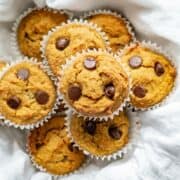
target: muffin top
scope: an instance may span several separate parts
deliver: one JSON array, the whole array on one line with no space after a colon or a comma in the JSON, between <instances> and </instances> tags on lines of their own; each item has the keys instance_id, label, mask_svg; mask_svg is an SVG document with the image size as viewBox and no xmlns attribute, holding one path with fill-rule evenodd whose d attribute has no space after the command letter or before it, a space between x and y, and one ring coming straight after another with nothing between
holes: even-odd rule
<instances>
[{"instance_id":1,"label":"muffin top","mask_svg":"<svg viewBox=\"0 0 180 180\"><path fill-rule=\"evenodd\" d=\"M101 27L104 32L106 32L107 36L109 37L110 45L113 51L115 52L121 49L132 41L132 36L129 32L125 21L123 18L110 14L100 14L102 13L94 15L87 17L87 20L96 24Z\"/></svg>"},{"instance_id":2,"label":"muffin top","mask_svg":"<svg viewBox=\"0 0 180 180\"><path fill-rule=\"evenodd\" d=\"M83 149L93 155L98 156L109 155L117 151L126 145L128 142L129 122L127 117L122 111L121 114L117 116L115 116L113 120L105 122L100 122L85 120L75 115L72 116L70 126L70 131L73 138L76 143Z\"/></svg>"},{"instance_id":3,"label":"muffin top","mask_svg":"<svg viewBox=\"0 0 180 180\"><path fill-rule=\"evenodd\" d=\"M137 44L127 50L126 49L121 58L121 61L125 67L129 72L132 80L131 95L130 93L131 102L134 107L141 108L146 108L150 107L159 103L169 94L173 87L176 75L176 71L174 67L171 63L169 59L168 59L163 55L154 51L149 48L145 47L142 44L138 43Z\"/></svg>"},{"instance_id":4,"label":"muffin top","mask_svg":"<svg viewBox=\"0 0 180 180\"><path fill-rule=\"evenodd\" d=\"M101 33L96 30L95 28L82 23L72 23L64 25L51 34L47 42L47 44L45 48L45 55L51 68L55 75L57 75L60 70L60 66L65 63L66 58L68 58L73 55L77 52L90 48L98 48L105 49L106 47L106 43Z\"/></svg>"},{"instance_id":5,"label":"muffin top","mask_svg":"<svg viewBox=\"0 0 180 180\"><path fill-rule=\"evenodd\" d=\"M31 12L22 19L18 27L17 32L17 37L19 48L22 53L23 54L29 57L34 57L39 59L40 60L41 59L40 46L40 42L42 39L43 35L44 35L52 28L62 23L62 22L66 22L68 18L68 15L64 13L60 12L57 11L56 13L52 11L50 11L46 9L36 9Z\"/></svg>"},{"instance_id":6,"label":"muffin top","mask_svg":"<svg viewBox=\"0 0 180 180\"><path fill-rule=\"evenodd\" d=\"M64 121L64 117L54 117L45 124L41 127L37 129L32 130L30 134L29 139L28 147L31 155L34 162L45 169L46 169L47 172L58 175L63 175L71 172L79 168L85 161L85 155L80 151L76 148L72 144L67 136L67 133L65 129Z\"/></svg>"},{"instance_id":7,"label":"muffin top","mask_svg":"<svg viewBox=\"0 0 180 180\"><path fill-rule=\"evenodd\" d=\"M54 105L56 98L56 92L55 87L53 83L46 73L37 65L31 62L24 61L16 64L10 67L3 75L0 80L0 113L8 119L16 124L23 125L32 124L30 123L35 123L45 117L51 110Z\"/></svg>"},{"instance_id":8,"label":"muffin top","mask_svg":"<svg viewBox=\"0 0 180 180\"><path fill-rule=\"evenodd\" d=\"M60 90L68 104L74 109L81 114L89 116L97 116L110 115L120 107L124 102L128 95L128 78L126 74L122 68L117 60L112 55L107 52L103 51L90 51L83 53L76 56L73 59L64 70L62 74L60 86Z\"/></svg>"}]
</instances>

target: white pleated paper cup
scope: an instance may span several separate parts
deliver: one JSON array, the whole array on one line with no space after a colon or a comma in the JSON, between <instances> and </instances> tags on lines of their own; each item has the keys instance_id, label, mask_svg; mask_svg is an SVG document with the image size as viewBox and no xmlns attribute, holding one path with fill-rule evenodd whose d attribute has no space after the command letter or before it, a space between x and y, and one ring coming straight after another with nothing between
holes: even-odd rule
<instances>
[{"instance_id":1,"label":"white pleated paper cup","mask_svg":"<svg viewBox=\"0 0 180 180\"><path fill-rule=\"evenodd\" d=\"M72 143L74 143L74 146L77 147L84 152L84 154L88 155L91 159L102 160L106 160L110 161L111 160L115 160L119 158L121 158L121 159L127 155L135 149L139 139L141 124L141 122L138 116L137 112L128 111L127 113L129 122L130 124L129 133L129 137L128 142L125 146L113 153L108 155L97 155L93 154L90 152L81 147L75 139L74 139L72 134L70 128L71 119L73 114L72 111L65 117L66 122L65 124L67 128L67 132L69 137L70 138Z\"/></svg>"},{"instance_id":2,"label":"white pleated paper cup","mask_svg":"<svg viewBox=\"0 0 180 180\"><path fill-rule=\"evenodd\" d=\"M118 54L120 58L130 49L132 49L138 45L136 44L140 44L143 47L147 48L156 53L163 55L170 63L175 69L176 71L176 75L174 84L173 88L165 98L160 102L156 104L146 108L140 108L132 105L131 100L130 100L127 106L127 107L133 111L147 111L155 109L163 105L167 104L169 99L173 92L177 89L177 85L179 77L179 75L177 71L178 67L177 63L177 59L167 51L165 50L160 46L155 43L154 43L150 41L138 41L136 42L126 46L124 49L120 50L117 54ZM131 78L131 74L126 67L122 64L122 65L128 74L130 78L130 86L131 84L130 91L130 96L133 93L132 90L133 79ZM141 76L143 76L142 74Z\"/></svg>"},{"instance_id":3,"label":"white pleated paper cup","mask_svg":"<svg viewBox=\"0 0 180 180\"><path fill-rule=\"evenodd\" d=\"M87 19L92 16L103 14L106 15L111 15L120 19L124 22L129 34L130 34L131 38L131 41L127 44L133 43L131 42L136 42L136 37L134 29L132 25L128 19L119 12L110 10L111 9L97 9L90 11L86 12L81 16L79 17L86 20Z\"/></svg>"},{"instance_id":4,"label":"white pleated paper cup","mask_svg":"<svg viewBox=\"0 0 180 180\"><path fill-rule=\"evenodd\" d=\"M43 60L43 62L46 66L47 65L49 64L48 60L46 56L46 47L49 39L53 34L54 33L61 30L61 29L69 26L70 25L74 25L72 24L87 26L87 27L92 29L98 32L104 42L105 45L108 51L112 51L111 50L109 46L109 40L105 32L101 31L103 30L95 24L87 22L87 21L81 19L77 20L79 19L75 19L73 20L68 20L68 22L67 23L63 23L59 26L55 26L57 27L51 29L48 33L46 33L48 34L43 36L43 40L41 42L41 49L40 47L41 52L41 56ZM79 52L78 50L77 52ZM53 75L53 72L52 73Z\"/></svg>"},{"instance_id":5,"label":"white pleated paper cup","mask_svg":"<svg viewBox=\"0 0 180 180\"><path fill-rule=\"evenodd\" d=\"M127 96L125 97L123 101L116 110L111 113L112 114L99 116L95 115L88 115L84 113L80 112L77 110L66 100L65 95L64 95L60 92L60 97L62 101L65 105L66 109L67 107L66 114L70 111L74 111L72 112L76 114L80 117L82 117L85 119L87 118L91 120L98 121L107 121L111 119L116 115L119 115L120 112L122 112L129 102L130 101L129 97L130 85L131 82L129 77L128 76L127 72L125 70L121 65L118 60L119 56L105 50L101 49L95 49L91 50L89 49L81 52L79 52L73 56L72 56L68 59L66 59L66 64L65 64L61 66L61 70L60 74L58 87L59 91L60 91L61 85L61 77L65 76L64 75L64 72L77 58L78 57L84 54L93 52L97 54L106 53L107 53L113 57L119 64L119 65L127 76L128 78Z\"/></svg>"},{"instance_id":6,"label":"white pleated paper cup","mask_svg":"<svg viewBox=\"0 0 180 180\"><path fill-rule=\"evenodd\" d=\"M0 81L2 78L8 70L14 66L23 62L26 62L34 64L40 67L49 77L52 81L56 90L56 99L52 108L46 116L34 123L26 124L18 124L9 119L7 119L4 115L0 114L0 119L2 119L4 124L8 126L12 126L16 128L25 129L32 129L37 128L41 126L46 122L55 114L56 114L56 110L57 110L60 103L60 95L58 89L57 90L58 82L54 79L55 78L51 76L48 71L49 68L45 66L41 63L36 60L37 59L31 58L23 57L18 60L14 61L13 61L5 66L0 73Z\"/></svg>"},{"instance_id":7,"label":"white pleated paper cup","mask_svg":"<svg viewBox=\"0 0 180 180\"><path fill-rule=\"evenodd\" d=\"M34 11L38 10L42 10L52 12L55 14L57 13L66 14L70 20L71 19L73 18L73 13L71 11L65 10L60 10L54 9L47 7L42 8L38 7L32 7L34 8L29 8L26 10L17 18L12 27L12 31L10 39L11 44L11 48L15 56L18 57L24 56L19 47L18 39L17 38L17 34L19 26L22 20L28 15Z\"/></svg>"},{"instance_id":8,"label":"white pleated paper cup","mask_svg":"<svg viewBox=\"0 0 180 180\"><path fill-rule=\"evenodd\" d=\"M52 177L57 178L61 178L70 176L74 174L83 172L84 169L88 166L90 162L90 158L89 157L85 155L87 157L85 157L86 159L85 160L80 167L73 171L66 174L60 175L55 174L48 172L48 170L44 167L36 162L34 157L29 147L29 139L31 138L29 138L32 132L32 130L27 133L26 144L26 151L28 154L30 159L33 166L34 167L38 170L42 172L44 172L50 174Z\"/></svg>"}]
</instances>

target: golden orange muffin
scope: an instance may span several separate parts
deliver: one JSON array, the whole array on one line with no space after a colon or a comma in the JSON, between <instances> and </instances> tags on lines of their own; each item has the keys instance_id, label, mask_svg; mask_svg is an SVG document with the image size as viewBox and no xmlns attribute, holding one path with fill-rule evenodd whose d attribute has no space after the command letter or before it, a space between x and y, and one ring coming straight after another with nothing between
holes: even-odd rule
<instances>
[{"instance_id":1,"label":"golden orange muffin","mask_svg":"<svg viewBox=\"0 0 180 180\"><path fill-rule=\"evenodd\" d=\"M130 93L131 103L132 105L137 108L148 108L159 103L163 101L163 100L171 91L174 86L175 79L176 75L176 71L174 67L171 63L169 59L162 54L156 52L146 47L139 43L138 43L133 46L124 51L124 52L121 58L121 62L129 72L132 80L131 95Z\"/></svg>"},{"instance_id":2,"label":"golden orange muffin","mask_svg":"<svg viewBox=\"0 0 180 180\"><path fill-rule=\"evenodd\" d=\"M52 28L56 26L61 24L62 22L66 22L68 18L68 16L66 13L49 11L48 9L35 9L24 17L21 21L18 27L17 32L17 37L19 48L23 55L25 55L29 57L34 57L39 59L40 61L41 57L40 48L40 43L42 39L43 35L44 35Z\"/></svg>"},{"instance_id":3,"label":"golden orange muffin","mask_svg":"<svg viewBox=\"0 0 180 180\"><path fill-rule=\"evenodd\" d=\"M86 159L84 154L76 148L73 145L68 138L64 123L64 117L54 117L47 123L43 126L37 129L32 130L29 137L28 148L32 158L33 162L34 162L39 166L43 167L47 172L57 175L63 175L74 171L80 167L85 161Z\"/></svg>"},{"instance_id":4,"label":"golden orange muffin","mask_svg":"<svg viewBox=\"0 0 180 180\"><path fill-rule=\"evenodd\" d=\"M129 31L126 23L124 19L115 15L111 14L101 13L97 14L95 14L88 17L87 18L88 21L96 24L100 27L101 27L104 32L106 33L109 38L110 44L110 46L114 52L115 52L121 49L126 45L130 43L133 39L132 35Z\"/></svg>"},{"instance_id":5,"label":"golden orange muffin","mask_svg":"<svg viewBox=\"0 0 180 180\"><path fill-rule=\"evenodd\" d=\"M70 128L70 132L75 142L84 150L95 156L101 156L113 154L115 152L121 149L128 143L129 131L129 122L127 117L122 111L121 114L117 116L115 116L113 120L105 122L98 122L94 121L86 120L77 116L78 115L74 115L71 117Z\"/></svg>"},{"instance_id":6,"label":"golden orange muffin","mask_svg":"<svg viewBox=\"0 0 180 180\"><path fill-rule=\"evenodd\" d=\"M128 95L128 79L127 75L113 55L105 51L89 51L77 55L73 59L63 71L62 76L60 80L61 81L60 86L60 91L64 97L64 98L69 105L79 113L84 115L91 116L99 116L99 117L108 115L112 115L114 111L116 111L124 102Z\"/></svg>"},{"instance_id":7,"label":"golden orange muffin","mask_svg":"<svg viewBox=\"0 0 180 180\"><path fill-rule=\"evenodd\" d=\"M61 65L65 63L66 59L73 55L77 52L90 48L96 48L106 49L106 43L101 33L97 31L94 27L89 26L82 23L75 22L73 23L67 24L59 28L49 36L49 38L45 47L44 53L47 60L51 68L55 75L57 75L60 70Z\"/></svg>"},{"instance_id":8,"label":"golden orange muffin","mask_svg":"<svg viewBox=\"0 0 180 180\"><path fill-rule=\"evenodd\" d=\"M53 83L47 74L37 65L31 62L23 61L11 66L0 79L0 113L7 119L8 119L15 124L22 125L26 125L38 122L40 120L46 116L52 109L55 103L57 97L55 87Z\"/></svg>"}]
</instances>

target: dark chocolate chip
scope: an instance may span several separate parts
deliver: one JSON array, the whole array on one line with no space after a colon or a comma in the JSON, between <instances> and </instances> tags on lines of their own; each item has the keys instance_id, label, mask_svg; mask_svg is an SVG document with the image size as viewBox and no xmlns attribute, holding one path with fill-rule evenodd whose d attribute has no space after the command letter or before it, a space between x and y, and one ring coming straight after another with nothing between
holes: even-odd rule
<instances>
[{"instance_id":1,"label":"dark chocolate chip","mask_svg":"<svg viewBox=\"0 0 180 180\"><path fill-rule=\"evenodd\" d=\"M113 84L109 84L105 86L104 91L106 96L112 99L113 98L115 93L115 89Z\"/></svg>"},{"instance_id":2,"label":"dark chocolate chip","mask_svg":"<svg viewBox=\"0 0 180 180\"><path fill-rule=\"evenodd\" d=\"M13 109L17 109L21 103L21 100L17 97L15 96L11 96L13 97L10 97L7 101L8 106L12 108Z\"/></svg>"},{"instance_id":3,"label":"dark chocolate chip","mask_svg":"<svg viewBox=\"0 0 180 180\"><path fill-rule=\"evenodd\" d=\"M63 38L58 38L56 41L56 48L59 50L64 50L69 44L70 43L69 39L62 37Z\"/></svg>"},{"instance_id":4,"label":"dark chocolate chip","mask_svg":"<svg viewBox=\"0 0 180 180\"><path fill-rule=\"evenodd\" d=\"M108 130L108 132L111 138L116 139L117 140L121 138L122 134L122 132L117 128L119 127L117 127L113 125L114 126L110 126Z\"/></svg>"},{"instance_id":5,"label":"dark chocolate chip","mask_svg":"<svg viewBox=\"0 0 180 180\"><path fill-rule=\"evenodd\" d=\"M17 75L17 79L18 78L25 81L26 80L28 79L29 75L30 74L28 69L24 68L20 69L19 69L16 75Z\"/></svg>"},{"instance_id":6,"label":"dark chocolate chip","mask_svg":"<svg viewBox=\"0 0 180 180\"><path fill-rule=\"evenodd\" d=\"M147 90L142 86L135 86L134 88L133 86L133 91L134 95L140 98L146 97L145 96L147 92Z\"/></svg>"},{"instance_id":7,"label":"dark chocolate chip","mask_svg":"<svg viewBox=\"0 0 180 180\"><path fill-rule=\"evenodd\" d=\"M142 58L139 56L134 56L129 59L129 63L130 67L135 68L137 68L141 66L142 62Z\"/></svg>"},{"instance_id":8,"label":"dark chocolate chip","mask_svg":"<svg viewBox=\"0 0 180 180\"><path fill-rule=\"evenodd\" d=\"M85 124L85 128L84 126L86 133L87 131L90 135L94 135L96 131L96 122L92 121L86 121Z\"/></svg>"},{"instance_id":9,"label":"dark chocolate chip","mask_svg":"<svg viewBox=\"0 0 180 180\"><path fill-rule=\"evenodd\" d=\"M68 90L68 95L70 99L75 101L79 99L82 94L81 89L81 88L77 86L71 85Z\"/></svg>"},{"instance_id":10,"label":"dark chocolate chip","mask_svg":"<svg viewBox=\"0 0 180 180\"><path fill-rule=\"evenodd\" d=\"M96 61L93 57L89 57L85 59L84 62L84 67L89 70L94 70L96 67Z\"/></svg>"},{"instance_id":11,"label":"dark chocolate chip","mask_svg":"<svg viewBox=\"0 0 180 180\"><path fill-rule=\"evenodd\" d=\"M157 62L156 61L154 68L155 72L157 76L162 76L160 75L164 74L165 71L164 68L161 63Z\"/></svg>"},{"instance_id":12,"label":"dark chocolate chip","mask_svg":"<svg viewBox=\"0 0 180 180\"><path fill-rule=\"evenodd\" d=\"M49 95L44 91L40 90L38 90L35 94L36 101L40 104L42 105L47 103L49 99Z\"/></svg>"}]
</instances>

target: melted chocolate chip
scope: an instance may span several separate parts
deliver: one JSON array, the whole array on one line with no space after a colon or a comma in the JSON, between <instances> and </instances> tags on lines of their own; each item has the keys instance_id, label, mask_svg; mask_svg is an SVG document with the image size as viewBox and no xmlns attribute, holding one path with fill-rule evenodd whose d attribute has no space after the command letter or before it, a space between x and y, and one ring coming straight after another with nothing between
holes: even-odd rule
<instances>
[{"instance_id":1,"label":"melted chocolate chip","mask_svg":"<svg viewBox=\"0 0 180 180\"><path fill-rule=\"evenodd\" d=\"M134 95L140 98L146 97L145 96L147 92L147 90L142 86L135 86L134 88L133 86L133 91Z\"/></svg>"},{"instance_id":2,"label":"melted chocolate chip","mask_svg":"<svg viewBox=\"0 0 180 180\"><path fill-rule=\"evenodd\" d=\"M154 70L157 76L162 76L160 75L164 74L165 71L164 68L161 63L157 62L156 61L154 68Z\"/></svg>"},{"instance_id":3,"label":"melted chocolate chip","mask_svg":"<svg viewBox=\"0 0 180 180\"><path fill-rule=\"evenodd\" d=\"M134 56L130 58L129 61L129 66L133 68L137 68L141 66L142 64L142 58L139 56Z\"/></svg>"},{"instance_id":4,"label":"melted chocolate chip","mask_svg":"<svg viewBox=\"0 0 180 180\"><path fill-rule=\"evenodd\" d=\"M82 94L81 89L81 88L77 86L71 85L68 90L68 95L70 99L75 101L79 99Z\"/></svg>"},{"instance_id":5,"label":"melted chocolate chip","mask_svg":"<svg viewBox=\"0 0 180 180\"><path fill-rule=\"evenodd\" d=\"M21 100L17 97L15 96L11 96L13 97L10 97L7 101L8 106L12 108L13 109L17 109L21 103Z\"/></svg>"},{"instance_id":6,"label":"melted chocolate chip","mask_svg":"<svg viewBox=\"0 0 180 180\"><path fill-rule=\"evenodd\" d=\"M20 69L19 69L16 75L17 75L17 79L18 78L25 81L26 80L28 79L29 75L30 74L28 69L24 68Z\"/></svg>"},{"instance_id":7,"label":"melted chocolate chip","mask_svg":"<svg viewBox=\"0 0 180 180\"><path fill-rule=\"evenodd\" d=\"M47 103L49 99L49 95L44 91L40 90L38 90L35 94L36 101L40 104L42 105Z\"/></svg>"},{"instance_id":8,"label":"melted chocolate chip","mask_svg":"<svg viewBox=\"0 0 180 180\"><path fill-rule=\"evenodd\" d=\"M105 95L111 99L113 98L115 93L115 89L113 84L109 84L107 85L106 85L104 89Z\"/></svg>"},{"instance_id":9,"label":"melted chocolate chip","mask_svg":"<svg viewBox=\"0 0 180 180\"><path fill-rule=\"evenodd\" d=\"M96 131L96 122L92 121L86 121L85 124L84 129L85 127L85 131L89 133L90 135L94 135Z\"/></svg>"},{"instance_id":10,"label":"melted chocolate chip","mask_svg":"<svg viewBox=\"0 0 180 180\"><path fill-rule=\"evenodd\" d=\"M84 67L89 70L94 70L96 67L96 62L94 58L92 57L88 57L88 58L84 60Z\"/></svg>"},{"instance_id":11,"label":"melted chocolate chip","mask_svg":"<svg viewBox=\"0 0 180 180\"><path fill-rule=\"evenodd\" d=\"M56 41L56 48L59 50L64 50L69 44L70 43L69 39L62 37L63 38L58 38Z\"/></svg>"},{"instance_id":12,"label":"melted chocolate chip","mask_svg":"<svg viewBox=\"0 0 180 180\"><path fill-rule=\"evenodd\" d=\"M111 138L116 139L114 140L119 140L121 138L122 134L122 132L117 128L119 127L117 127L113 125L114 126L110 126L108 130L108 132Z\"/></svg>"}]
</instances>

